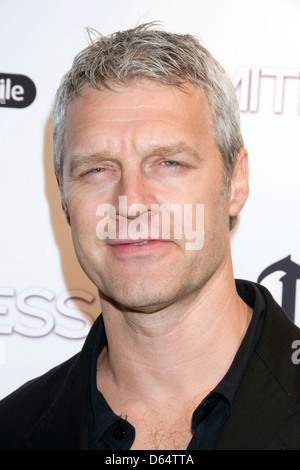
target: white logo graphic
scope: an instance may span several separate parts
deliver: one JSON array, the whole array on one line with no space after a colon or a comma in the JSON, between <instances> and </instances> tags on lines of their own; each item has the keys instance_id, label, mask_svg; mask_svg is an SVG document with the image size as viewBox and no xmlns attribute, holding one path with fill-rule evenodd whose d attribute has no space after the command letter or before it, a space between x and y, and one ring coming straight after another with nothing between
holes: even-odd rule
<instances>
[{"instance_id":1,"label":"white logo graphic","mask_svg":"<svg viewBox=\"0 0 300 470\"><path fill-rule=\"evenodd\" d=\"M204 204L185 204L182 206L179 204L151 204L150 212L144 204L135 204L127 208L127 196L119 196L119 214L123 214L117 218L117 212L115 207L110 204L102 204L98 206L96 213L101 219L97 224L96 231L97 237L101 240L109 239L112 240L153 240L157 239L166 240L185 240L185 250L200 250L204 244Z\"/></svg>"}]
</instances>

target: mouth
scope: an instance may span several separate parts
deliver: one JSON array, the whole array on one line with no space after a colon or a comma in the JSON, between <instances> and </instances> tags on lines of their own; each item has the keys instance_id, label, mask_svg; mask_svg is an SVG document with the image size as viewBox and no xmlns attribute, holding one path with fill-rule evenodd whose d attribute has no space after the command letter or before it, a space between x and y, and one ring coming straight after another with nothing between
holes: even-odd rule
<instances>
[{"instance_id":1,"label":"mouth","mask_svg":"<svg viewBox=\"0 0 300 470\"><path fill-rule=\"evenodd\" d=\"M126 243L129 244L136 246L144 245L145 244L150 243L154 240L145 240L145 241L130 243Z\"/></svg>"},{"instance_id":2,"label":"mouth","mask_svg":"<svg viewBox=\"0 0 300 470\"><path fill-rule=\"evenodd\" d=\"M138 255L143 256L155 253L160 251L166 248L170 244L170 240L152 239L146 239L148 240L142 239L144 240L117 240L113 243L109 243L107 246L115 253L119 255L133 255L131 256Z\"/></svg>"},{"instance_id":3,"label":"mouth","mask_svg":"<svg viewBox=\"0 0 300 470\"><path fill-rule=\"evenodd\" d=\"M128 245L133 245L138 246L150 243L159 241L163 241L164 240L156 239L139 239L135 240L131 239L121 239L112 241L110 240L108 244L111 246Z\"/></svg>"}]
</instances>

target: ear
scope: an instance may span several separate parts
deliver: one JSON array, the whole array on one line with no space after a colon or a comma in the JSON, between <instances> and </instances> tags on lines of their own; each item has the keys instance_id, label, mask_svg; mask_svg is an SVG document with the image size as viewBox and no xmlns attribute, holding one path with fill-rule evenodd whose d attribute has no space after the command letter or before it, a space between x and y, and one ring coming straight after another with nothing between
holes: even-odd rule
<instances>
[{"instance_id":1,"label":"ear","mask_svg":"<svg viewBox=\"0 0 300 470\"><path fill-rule=\"evenodd\" d=\"M232 217L236 217L242 209L247 200L249 192L249 175L248 158L248 154L245 148L241 148L238 155L235 167L233 173L231 181L230 197L229 208L229 215Z\"/></svg>"},{"instance_id":2,"label":"ear","mask_svg":"<svg viewBox=\"0 0 300 470\"><path fill-rule=\"evenodd\" d=\"M66 203L65 204L62 200L62 209L64 218L69 225L70 225L70 219ZM56 179L60 192L60 193L62 197L62 194L60 182L57 176L56 175Z\"/></svg>"}]
</instances>

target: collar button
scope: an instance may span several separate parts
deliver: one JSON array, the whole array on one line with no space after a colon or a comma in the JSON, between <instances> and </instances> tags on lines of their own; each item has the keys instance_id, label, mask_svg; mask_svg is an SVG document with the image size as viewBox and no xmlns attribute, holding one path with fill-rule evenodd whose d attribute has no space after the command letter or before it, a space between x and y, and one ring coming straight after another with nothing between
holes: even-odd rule
<instances>
[{"instance_id":1,"label":"collar button","mask_svg":"<svg viewBox=\"0 0 300 470\"><path fill-rule=\"evenodd\" d=\"M118 426L114 429L113 434L114 438L117 440L122 440L125 436L125 430L122 426Z\"/></svg>"}]
</instances>

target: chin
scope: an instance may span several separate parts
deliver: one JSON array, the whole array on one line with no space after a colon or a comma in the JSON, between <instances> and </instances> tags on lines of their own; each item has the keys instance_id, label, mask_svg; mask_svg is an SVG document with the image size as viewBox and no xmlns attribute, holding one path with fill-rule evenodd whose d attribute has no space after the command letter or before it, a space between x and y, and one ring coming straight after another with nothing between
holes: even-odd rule
<instances>
[{"instance_id":1,"label":"chin","mask_svg":"<svg viewBox=\"0 0 300 470\"><path fill-rule=\"evenodd\" d=\"M185 283L183 278L180 283L179 275L172 279L166 276L161 279L157 276L155 280L151 279L140 279L133 281L127 279L126 284L123 279L115 279L105 284L109 287L103 289L99 289L100 296L110 303L115 305L120 310L125 310L140 313L144 313L149 314L157 312L177 302L185 301L193 292L199 288L199 285L195 286L193 282Z\"/></svg>"},{"instance_id":2,"label":"chin","mask_svg":"<svg viewBox=\"0 0 300 470\"><path fill-rule=\"evenodd\" d=\"M157 312L171 303L172 303L172 296L160 295L157 291L154 296L152 292L145 292L145 289L141 289L137 290L136 288L127 289L121 288L117 289L104 294L107 300L114 304L121 310L126 310L134 312L145 313L149 313L149 314ZM103 295L100 293L100 297Z\"/></svg>"}]
</instances>

